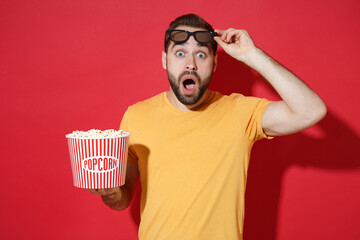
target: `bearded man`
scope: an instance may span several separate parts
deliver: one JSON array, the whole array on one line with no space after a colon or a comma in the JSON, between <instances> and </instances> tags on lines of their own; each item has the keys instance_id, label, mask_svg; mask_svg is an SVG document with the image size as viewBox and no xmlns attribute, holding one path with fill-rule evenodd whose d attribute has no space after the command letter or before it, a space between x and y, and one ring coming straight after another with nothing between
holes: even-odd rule
<instances>
[{"instance_id":1,"label":"bearded man","mask_svg":"<svg viewBox=\"0 0 360 240\"><path fill-rule=\"evenodd\" d=\"M120 128L131 133L125 185L117 188L90 190L96 194L100 194L104 203L116 210L123 210L130 204L139 176L142 188L140 210L139 240L196 240L243 239L243 234L245 190L251 149L256 140L295 133L314 125L326 115L326 106L317 94L296 76L275 61L255 45L246 31L230 28L226 30L215 30L204 20L195 14L188 14L175 19L165 33L165 48L162 54L162 64L167 73L170 86L169 90L129 107L124 115ZM217 43L221 46L226 53L257 71L269 82L283 99L274 102L264 99L244 96L236 93L229 96L207 90L217 63Z\"/></svg>"}]
</instances>

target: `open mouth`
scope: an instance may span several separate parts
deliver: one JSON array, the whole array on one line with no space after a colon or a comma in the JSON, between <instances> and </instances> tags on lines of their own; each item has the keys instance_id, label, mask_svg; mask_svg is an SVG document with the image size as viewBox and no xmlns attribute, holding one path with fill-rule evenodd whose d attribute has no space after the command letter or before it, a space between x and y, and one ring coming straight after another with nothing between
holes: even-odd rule
<instances>
[{"instance_id":1,"label":"open mouth","mask_svg":"<svg viewBox=\"0 0 360 240\"><path fill-rule=\"evenodd\" d=\"M195 81L191 79L186 79L183 81L183 85L185 89L190 91L191 90L195 88Z\"/></svg>"},{"instance_id":2,"label":"open mouth","mask_svg":"<svg viewBox=\"0 0 360 240\"><path fill-rule=\"evenodd\" d=\"M188 76L184 78L181 83L182 87L182 89L185 95L191 95L195 92L197 84L196 78L195 80L194 77L190 77Z\"/></svg>"},{"instance_id":3,"label":"open mouth","mask_svg":"<svg viewBox=\"0 0 360 240\"><path fill-rule=\"evenodd\" d=\"M199 77L198 77L196 72L191 72L187 71L180 75L181 82L180 80L180 87L183 93L184 94L189 96L194 94L199 84Z\"/></svg>"}]
</instances>

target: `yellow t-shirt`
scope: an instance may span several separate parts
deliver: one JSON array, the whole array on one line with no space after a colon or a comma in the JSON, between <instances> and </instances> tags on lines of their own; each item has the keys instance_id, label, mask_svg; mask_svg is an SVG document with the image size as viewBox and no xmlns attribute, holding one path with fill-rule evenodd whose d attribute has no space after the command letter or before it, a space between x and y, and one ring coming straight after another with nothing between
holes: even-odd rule
<instances>
[{"instance_id":1,"label":"yellow t-shirt","mask_svg":"<svg viewBox=\"0 0 360 240\"><path fill-rule=\"evenodd\" d=\"M121 129L131 132L128 162L137 162L139 167L142 190L140 207L141 219L139 230L139 240L146 240L237 240L242 239L244 216L244 199L250 152L253 144L256 140L266 137L262 129L262 118L265 108L269 105L270 101L253 97L245 97L239 94L234 94L227 96L216 92L212 92L210 99L203 107L194 111L182 112L174 107L168 100L165 92L129 107L122 120Z\"/></svg>"}]
</instances>

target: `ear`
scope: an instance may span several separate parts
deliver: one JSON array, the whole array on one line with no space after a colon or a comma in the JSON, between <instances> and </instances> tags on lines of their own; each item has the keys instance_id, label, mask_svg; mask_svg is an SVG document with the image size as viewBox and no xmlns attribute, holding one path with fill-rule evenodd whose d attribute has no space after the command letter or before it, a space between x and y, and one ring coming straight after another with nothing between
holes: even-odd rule
<instances>
[{"instance_id":1,"label":"ear","mask_svg":"<svg viewBox=\"0 0 360 240\"><path fill-rule=\"evenodd\" d=\"M167 63L166 56L167 56L166 52L162 51L162 65L165 70L166 70L166 61Z\"/></svg>"},{"instance_id":2,"label":"ear","mask_svg":"<svg viewBox=\"0 0 360 240\"><path fill-rule=\"evenodd\" d=\"M213 72L217 71L216 70L218 58L218 55L217 52L214 58L214 65Z\"/></svg>"}]
</instances>

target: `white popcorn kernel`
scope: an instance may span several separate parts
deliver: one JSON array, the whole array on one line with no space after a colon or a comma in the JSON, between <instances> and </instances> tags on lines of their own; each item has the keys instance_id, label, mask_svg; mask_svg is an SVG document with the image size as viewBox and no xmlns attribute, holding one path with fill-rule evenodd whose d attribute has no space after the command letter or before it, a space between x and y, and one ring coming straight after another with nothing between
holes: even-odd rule
<instances>
[{"instance_id":1,"label":"white popcorn kernel","mask_svg":"<svg viewBox=\"0 0 360 240\"><path fill-rule=\"evenodd\" d=\"M67 135L68 137L87 138L108 138L119 137L127 135L127 132L125 132L122 130L118 130L110 129L102 131L103 130L95 129L91 129L87 131L82 131L76 130L71 133Z\"/></svg>"}]
</instances>

